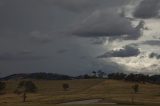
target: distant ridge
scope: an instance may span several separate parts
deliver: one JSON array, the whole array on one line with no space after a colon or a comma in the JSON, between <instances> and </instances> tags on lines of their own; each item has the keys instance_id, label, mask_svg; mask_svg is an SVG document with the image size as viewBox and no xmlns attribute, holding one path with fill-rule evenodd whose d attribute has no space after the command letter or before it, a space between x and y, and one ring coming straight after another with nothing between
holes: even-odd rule
<instances>
[{"instance_id":1,"label":"distant ridge","mask_svg":"<svg viewBox=\"0 0 160 106\"><path fill-rule=\"evenodd\" d=\"M26 73L14 74L1 78L1 80L11 80L26 79L36 79L51 80L67 80L68 78L68 80L73 78L72 77L67 75L58 74L54 73L48 73L40 72L38 73Z\"/></svg>"}]
</instances>

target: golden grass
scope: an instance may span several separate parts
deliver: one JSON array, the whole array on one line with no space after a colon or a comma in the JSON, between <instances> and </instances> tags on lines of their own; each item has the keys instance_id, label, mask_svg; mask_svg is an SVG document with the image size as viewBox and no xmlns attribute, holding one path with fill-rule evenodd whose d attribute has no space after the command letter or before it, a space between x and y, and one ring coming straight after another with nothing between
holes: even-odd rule
<instances>
[{"instance_id":1,"label":"golden grass","mask_svg":"<svg viewBox=\"0 0 160 106\"><path fill-rule=\"evenodd\" d=\"M34 94L28 94L27 97L27 102L25 103L21 103L22 99L20 95L17 95L13 93L19 81L17 81L13 80L5 82L7 83L6 94L4 95L0 95L0 106L53 106L57 103L61 103L71 101L78 100L82 100L96 98L104 98L104 101L101 102L109 101L114 102L121 104L131 104L131 99L133 91L132 91L131 87L134 83L122 81L109 80L91 79L89 80L58 80L54 81L42 80L33 80L33 82L37 85L38 89L38 92ZM140 90L138 94L135 94L135 103L142 104L160 105L160 85L148 84L149 83L145 84L140 84ZM64 83L68 83L70 86L70 90L68 91L64 91L62 87L63 82ZM89 105L84 105L87 106L91 106ZM104 105L107 106L111 106L109 105ZM96 106L98 105L94 105L92 106ZM78 106L80 105L75 105Z\"/></svg>"}]
</instances>

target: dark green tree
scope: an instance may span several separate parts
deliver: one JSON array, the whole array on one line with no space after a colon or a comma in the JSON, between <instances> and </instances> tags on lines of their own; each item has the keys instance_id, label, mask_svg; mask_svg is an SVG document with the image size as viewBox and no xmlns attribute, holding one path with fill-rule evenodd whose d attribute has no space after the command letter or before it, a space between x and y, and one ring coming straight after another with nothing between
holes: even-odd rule
<instances>
[{"instance_id":1,"label":"dark green tree","mask_svg":"<svg viewBox=\"0 0 160 106\"><path fill-rule=\"evenodd\" d=\"M62 85L62 86L65 91L67 91L69 88L69 84L65 83Z\"/></svg>"},{"instance_id":2,"label":"dark green tree","mask_svg":"<svg viewBox=\"0 0 160 106\"><path fill-rule=\"evenodd\" d=\"M97 73L99 78L102 78L107 74L101 70L98 70Z\"/></svg>"},{"instance_id":3,"label":"dark green tree","mask_svg":"<svg viewBox=\"0 0 160 106\"><path fill-rule=\"evenodd\" d=\"M1 82L0 80L0 95L2 92L6 87L6 83L5 82Z\"/></svg>"},{"instance_id":4,"label":"dark green tree","mask_svg":"<svg viewBox=\"0 0 160 106\"><path fill-rule=\"evenodd\" d=\"M137 93L139 90L139 84L136 84L132 86L132 88L134 91L134 93Z\"/></svg>"},{"instance_id":5,"label":"dark green tree","mask_svg":"<svg viewBox=\"0 0 160 106\"><path fill-rule=\"evenodd\" d=\"M132 104L134 104L134 103L135 99L134 101L135 97L135 95L138 91L139 93L139 84L136 84L132 86L132 88L134 92L132 95Z\"/></svg>"},{"instance_id":6,"label":"dark green tree","mask_svg":"<svg viewBox=\"0 0 160 106\"><path fill-rule=\"evenodd\" d=\"M93 77L96 78L97 76L97 72L96 71L92 71Z\"/></svg>"},{"instance_id":7,"label":"dark green tree","mask_svg":"<svg viewBox=\"0 0 160 106\"><path fill-rule=\"evenodd\" d=\"M25 102L27 97L27 93L35 93L37 90L37 88L35 84L31 81L21 81L18 85L16 91L15 89L15 93L20 94L22 94L23 100L23 102Z\"/></svg>"}]
</instances>

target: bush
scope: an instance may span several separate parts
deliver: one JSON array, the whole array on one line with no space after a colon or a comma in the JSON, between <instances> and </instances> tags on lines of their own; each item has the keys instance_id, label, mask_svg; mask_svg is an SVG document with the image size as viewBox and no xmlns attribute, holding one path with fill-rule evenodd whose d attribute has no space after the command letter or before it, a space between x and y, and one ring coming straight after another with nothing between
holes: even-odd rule
<instances>
[{"instance_id":1,"label":"bush","mask_svg":"<svg viewBox=\"0 0 160 106\"><path fill-rule=\"evenodd\" d=\"M18 85L17 90L16 88L15 93L19 94L23 94L22 98L23 96L23 102L25 102L27 97L26 94L27 93L35 93L37 90L37 88L35 84L31 81L21 81Z\"/></svg>"},{"instance_id":2,"label":"bush","mask_svg":"<svg viewBox=\"0 0 160 106\"><path fill-rule=\"evenodd\" d=\"M62 85L64 90L68 90L69 88L69 84L65 83Z\"/></svg>"},{"instance_id":3,"label":"bush","mask_svg":"<svg viewBox=\"0 0 160 106\"><path fill-rule=\"evenodd\" d=\"M139 90L139 86L140 85L136 84L132 86L132 88L134 91L134 93L137 93Z\"/></svg>"},{"instance_id":4,"label":"bush","mask_svg":"<svg viewBox=\"0 0 160 106\"><path fill-rule=\"evenodd\" d=\"M4 82L0 82L0 92L4 90L6 87L6 83Z\"/></svg>"}]
</instances>

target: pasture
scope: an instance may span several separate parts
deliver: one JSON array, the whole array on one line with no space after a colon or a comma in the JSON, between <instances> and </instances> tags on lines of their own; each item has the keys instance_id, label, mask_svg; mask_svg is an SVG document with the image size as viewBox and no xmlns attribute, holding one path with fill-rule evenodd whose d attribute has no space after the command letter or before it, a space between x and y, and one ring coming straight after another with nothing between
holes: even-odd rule
<instances>
[{"instance_id":1,"label":"pasture","mask_svg":"<svg viewBox=\"0 0 160 106\"><path fill-rule=\"evenodd\" d=\"M14 94L14 90L15 90L20 80L12 80L6 81L7 85L7 87L5 91L5 93L6 94L0 95L0 106L58 106L109 106L118 106L116 105L123 106L132 106L136 105L141 106L145 105L146 106L159 106L160 104L160 85L150 84L149 83L143 84L139 84L139 92L136 94L133 93L132 85L136 84L135 83L123 81L110 80L96 79L87 79L85 80L31 80L37 85L38 89L37 93L31 94L27 94L27 100L24 104L22 101L22 95L20 95ZM67 105L61 103L64 103L73 101L86 100L90 100L93 99L101 99L100 103L98 105L97 103L93 104L69 104ZM62 86L63 83L68 83L70 88L66 91L65 91ZM134 97L134 105L132 105L132 100ZM115 104L105 104L107 103L117 103Z\"/></svg>"}]
</instances>

